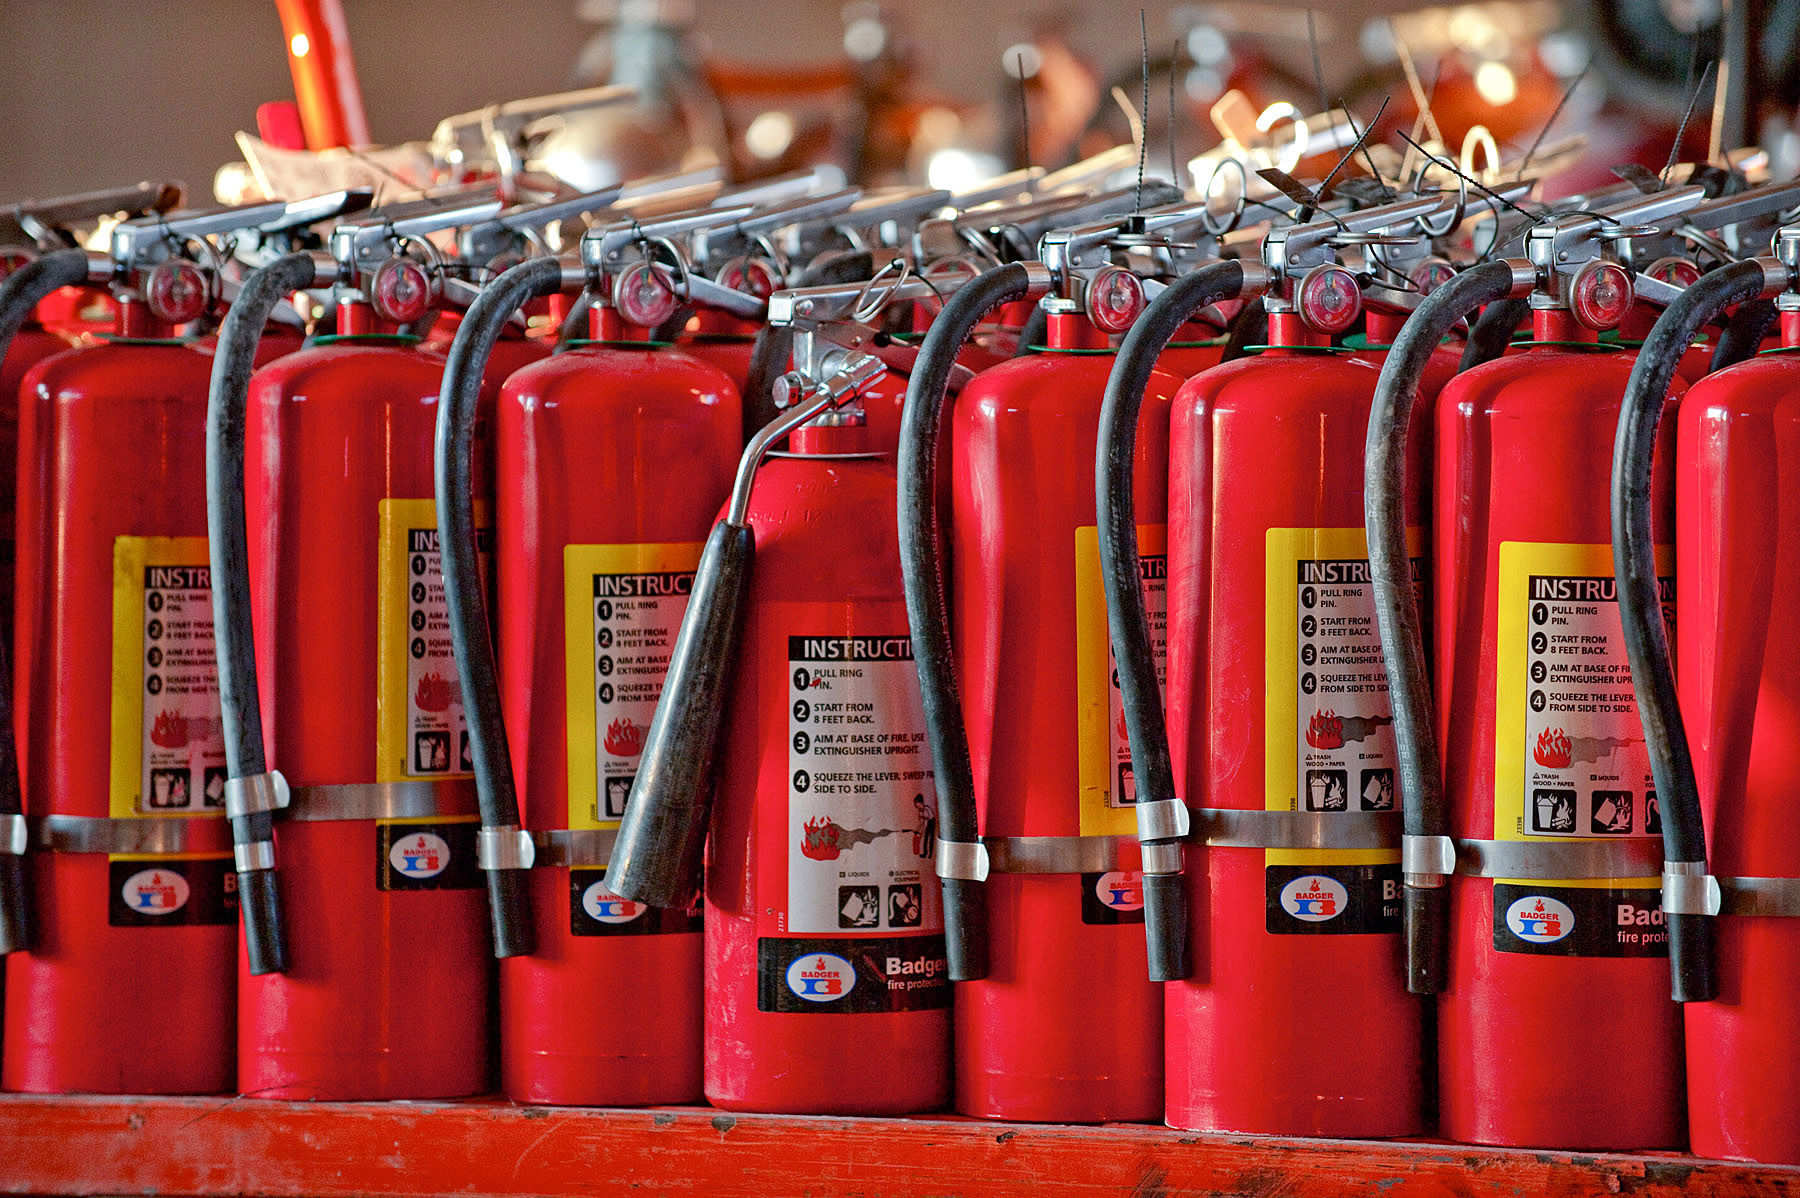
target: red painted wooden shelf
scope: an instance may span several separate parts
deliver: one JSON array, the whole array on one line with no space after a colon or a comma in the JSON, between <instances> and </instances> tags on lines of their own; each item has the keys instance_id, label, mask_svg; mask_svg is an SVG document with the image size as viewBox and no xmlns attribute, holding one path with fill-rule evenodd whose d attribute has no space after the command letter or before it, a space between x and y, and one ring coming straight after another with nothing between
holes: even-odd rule
<instances>
[{"instance_id":1,"label":"red painted wooden shelf","mask_svg":"<svg viewBox=\"0 0 1800 1198\"><path fill-rule=\"evenodd\" d=\"M634 1192L669 1195L997 1195L1030 1192L1037 1198L1103 1194L1334 1198L1366 1190L1391 1198L1506 1195L1579 1198L1612 1193L1654 1198L1738 1194L1800 1196L1800 1169L1711 1162L1673 1154L1630 1155L1487 1149L1427 1142L1367 1142L1198 1135L1136 1125L1089 1127L999 1124L946 1117L878 1119L728 1115L708 1109L625 1110L524 1107L497 1102L351 1104L274 1102L245 1098L44 1097L0 1095L0 1190L45 1194L590 1194Z\"/></svg>"}]
</instances>

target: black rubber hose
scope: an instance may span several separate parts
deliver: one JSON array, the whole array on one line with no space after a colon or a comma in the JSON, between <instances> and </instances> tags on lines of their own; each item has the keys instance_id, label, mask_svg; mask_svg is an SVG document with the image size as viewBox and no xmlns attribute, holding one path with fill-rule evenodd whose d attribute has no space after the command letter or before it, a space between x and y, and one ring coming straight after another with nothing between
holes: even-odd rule
<instances>
[{"instance_id":1,"label":"black rubber hose","mask_svg":"<svg viewBox=\"0 0 1800 1198\"><path fill-rule=\"evenodd\" d=\"M554 257L532 257L507 270L482 289L465 313L446 358L440 392L435 441L436 511L449 631L464 705L482 827L517 836L520 817L499 689L499 677L479 563L474 514L474 434L484 372L495 344L510 317L528 301L560 291L562 266ZM500 958L529 955L536 949L526 868L487 868L484 872L489 899L494 955Z\"/></svg>"},{"instance_id":2,"label":"black rubber hose","mask_svg":"<svg viewBox=\"0 0 1800 1198\"><path fill-rule=\"evenodd\" d=\"M688 604L620 825L607 872L607 887L619 895L659 907L684 908L697 890L712 789L712 773L743 603L753 562L754 536L750 528L725 519L714 525L697 568Z\"/></svg>"},{"instance_id":3,"label":"black rubber hose","mask_svg":"<svg viewBox=\"0 0 1800 1198\"><path fill-rule=\"evenodd\" d=\"M1743 305L1731 317L1719 337L1709 370L1716 371L1754 356L1775 325L1779 314L1772 300L1757 300Z\"/></svg>"},{"instance_id":4,"label":"black rubber hose","mask_svg":"<svg viewBox=\"0 0 1800 1198\"><path fill-rule=\"evenodd\" d=\"M1020 330L1013 357L1026 357L1040 352L1048 344L1048 315L1040 305L1034 306L1025 323Z\"/></svg>"},{"instance_id":5,"label":"black rubber hose","mask_svg":"<svg viewBox=\"0 0 1800 1198\"><path fill-rule=\"evenodd\" d=\"M314 285L316 268L312 255L295 252L251 273L221 326L211 374L206 423L206 483L215 648L219 679L222 731L228 777L237 780L267 773L259 698L245 510L245 449L247 394L262 333L272 310L288 295ZM237 879L249 971L255 976L285 972L289 964L275 867L240 855ZM232 840L240 850L263 845L272 856L275 813L266 810L231 819Z\"/></svg>"},{"instance_id":6,"label":"black rubber hose","mask_svg":"<svg viewBox=\"0 0 1800 1198\"><path fill-rule=\"evenodd\" d=\"M1661 807L1665 863L1705 867L1706 843L1696 779L1678 698L1663 615L1656 560L1651 497L1654 447L1669 388L1682 357L1702 328L1732 304L1754 301L1761 295L1765 278L1762 265L1754 260L1734 263L1707 274L1684 290L1659 318L1639 350L1622 401L1614 453L1611 490L1614 566L1619 608L1636 700ZM1697 914L1666 915L1673 999L1678 1002L1703 1002L1717 998L1710 917Z\"/></svg>"},{"instance_id":7,"label":"black rubber hose","mask_svg":"<svg viewBox=\"0 0 1800 1198\"><path fill-rule=\"evenodd\" d=\"M29 262L0 282L0 362L4 359L18 330L28 321L37 305L57 288L82 284L88 280L89 265L86 251L73 249L49 253ZM0 852L0 955L28 947L31 922L23 856ZM7 662L6 645L0 644L0 816L18 816L23 810L14 736L12 682ZM10 628L0 634L10 641Z\"/></svg>"},{"instance_id":8,"label":"black rubber hose","mask_svg":"<svg viewBox=\"0 0 1800 1198\"><path fill-rule=\"evenodd\" d=\"M1259 295L1246 302L1230 324L1226 345L1222 353L1221 362L1235 361L1246 356L1251 346L1265 344L1268 338L1268 317L1263 297Z\"/></svg>"},{"instance_id":9,"label":"black rubber hose","mask_svg":"<svg viewBox=\"0 0 1800 1198\"><path fill-rule=\"evenodd\" d=\"M1474 267L1433 290L1404 324L1384 362L1373 399L1365 455L1365 520L1371 580L1392 707L1403 807L1403 830L1407 837L1447 837L1450 833L1449 811L1444 799L1431 678L1407 544L1406 457L1421 374L1448 330L1479 307L1505 301L1513 291L1513 267L1505 261ZM1408 991L1433 995L1443 989L1448 961L1448 886L1442 877L1422 886L1403 874L1403 910Z\"/></svg>"},{"instance_id":10,"label":"black rubber hose","mask_svg":"<svg viewBox=\"0 0 1800 1198\"><path fill-rule=\"evenodd\" d=\"M1228 260L1204 267L1175 281L1152 302L1123 338L1105 389L1096 450L1095 482L1100 559L1110 631L1139 802L1174 800L1176 793L1165 717L1148 619L1142 594L1133 486L1139 412L1158 358L1184 325L1206 306L1241 295L1245 284L1242 263ZM1149 852L1143 870L1144 906L1150 980L1161 982L1189 976L1187 918L1178 842L1155 841L1144 846L1170 844L1176 869L1153 871Z\"/></svg>"},{"instance_id":11,"label":"black rubber hose","mask_svg":"<svg viewBox=\"0 0 1800 1198\"><path fill-rule=\"evenodd\" d=\"M1522 298L1510 298L1488 304L1471 328L1459 366L1460 372L1500 357L1509 346L1514 332L1529 316L1529 301Z\"/></svg>"},{"instance_id":12,"label":"black rubber hose","mask_svg":"<svg viewBox=\"0 0 1800 1198\"><path fill-rule=\"evenodd\" d=\"M30 916L23 855L0 851L0 957L30 947ZM0 635L0 817L16 817L22 814L21 790L13 722L13 692L8 653L8 637Z\"/></svg>"},{"instance_id":13,"label":"black rubber hose","mask_svg":"<svg viewBox=\"0 0 1800 1198\"><path fill-rule=\"evenodd\" d=\"M743 428L742 443L747 445L753 437L779 415L773 397L774 382L789 369L795 335L790 327L765 324L754 339L742 402ZM869 279L874 271L873 255L867 250L842 250L824 254L806 267L795 282L796 288L854 282Z\"/></svg>"},{"instance_id":14,"label":"black rubber hose","mask_svg":"<svg viewBox=\"0 0 1800 1198\"><path fill-rule=\"evenodd\" d=\"M944 546L941 537L946 515L939 510L939 451L949 380L959 352L980 320L994 307L1029 295L1031 273L1021 264L994 267L963 286L943 305L920 347L903 406L898 451L898 529L906 605L938 791L941 839L947 843L976 844L980 839L971 760L952 645ZM941 876L949 977L957 982L985 978L988 965L985 895L978 881Z\"/></svg>"}]
</instances>

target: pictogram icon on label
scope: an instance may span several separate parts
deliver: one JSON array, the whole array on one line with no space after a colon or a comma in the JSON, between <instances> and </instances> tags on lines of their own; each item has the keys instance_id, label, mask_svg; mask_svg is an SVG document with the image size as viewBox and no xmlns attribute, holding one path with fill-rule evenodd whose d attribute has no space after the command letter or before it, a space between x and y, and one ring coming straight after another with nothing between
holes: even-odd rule
<instances>
[{"instance_id":1,"label":"pictogram icon on label","mask_svg":"<svg viewBox=\"0 0 1800 1198\"><path fill-rule=\"evenodd\" d=\"M564 569L569 827L582 829L612 829L622 817L687 603L702 547L698 542L665 544L569 545L564 547Z\"/></svg>"},{"instance_id":2,"label":"pictogram icon on label","mask_svg":"<svg viewBox=\"0 0 1800 1198\"><path fill-rule=\"evenodd\" d=\"M377 781L467 777L473 769L466 719L450 634L434 500L383 499L379 504L380 537L378 570L379 606L377 702L378 712ZM492 530L478 526L476 533L479 567L486 578ZM486 516L478 507L477 520Z\"/></svg>"},{"instance_id":3,"label":"pictogram icon on label","mask_svg":"<svg viewBox=\"0 0 1800 1198\"><path fill-rule=\"evenodd\" d=\"M207 539L120 537L114 541L113 646L111 730L110 810L114 818L222 813L226 773L213 630Z\"/></svg>"}]
</instances>

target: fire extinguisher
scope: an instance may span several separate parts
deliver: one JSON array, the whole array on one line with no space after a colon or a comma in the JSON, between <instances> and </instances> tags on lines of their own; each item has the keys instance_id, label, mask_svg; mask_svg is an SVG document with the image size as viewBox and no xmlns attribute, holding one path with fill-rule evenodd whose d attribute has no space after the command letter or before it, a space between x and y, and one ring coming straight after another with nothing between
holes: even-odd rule
<instances>
[{"instance_id":1,"label":"fire extinguisher","mask_svg":"<svg viewBox=\"0 0 1800 1198\"><path fill-rule=\"evenodd\" d=\"M1679 586L1675 631L1681 650L1678 676L1671 662L1651 503L1652 455L1668 454L1662 401L1695 336L1729 308L1773 300L1780 307L1784 351L1800 346L1800 227L1789 225L1774 240L1775 255L1726 265L1694 281L1668 308L1640 348L1620 412L1611 479L1615 583L1636 698L1663 819L1662 903L1676 1001L1684 1004L1689 1145L1698 1156L1800 1164L1800 1082L1790 1064L1796 993L1800 993L1800 872L1786 802L1800 769L1784 712L1800 685L1800 650L1792 624L1779 616L1782 580L1789 577L1797 492L1786 472L1794 447L1793 397L1800 382L1793 354L1779 351L1730 365L1693 385L1683 397L1676 436L1675 568Z\"/></svg>"},{"instance_id":2,"label":"fire extinguisher","mask_svg":"<svg viewBox=\"0 0 1800 1198\"><path fill-rule=\"evenodd\" d=\"M208 417L208 508L226 758L225 807L232 826L246 936L238 989L238 1079L241 1090L279 1097L335 1098L438 1097L479 1092L486 1087L489 975L484 959L474 788L469 776L465 722L444 618L430 447L443 359L397 331L426 317L443 278L427 235L494 217L500 203L482 187L382 210L333 229L329 262L293 254L252 275L221 336ZM339 334L250 375L262 307L283 294L327 283L337 284Z\"/></svg>"},{"instance_id":3,"label":"fire extinguisher","mask_svg":"<svg viewBox=\"0 0 1800 1198\"><path fill-rule=\"evenodd\" d=\"M16 680L17 725L32 744L25 757L35 918L29 945L8 957L3 1086L27 1092L210 1093L231 1087L229 1017L234 912L229 847L218 813L220 734L211 656L200 439L210 342L174 336L205 318L215 304L225 241L261 226L274 228L331 215L346 199L340 192L317 200L171 212L115 225L106 256L68 249L43 256L0 286L0 330L9 334L42 298L61 286L109 285L121 313L114 336L43 360L26 376L19 456L25 499L19 562L21 670ZM97 1034L96 1029L136 1029L145 1034ZM102 729L104 752L88 743Z\"/></svg>"},{"instance_id":4,"label":"fire extinguisher","mask_svg":"<svg viewBox=\"0 0 1800 1198\"><path fill-rule=\"evenodd\" d=\"M590 271L566 270L540 258L500 278L470 312L446 373L439 437L440 535L449 547L445 584L464 693L470 694L477 784L484 790L484 837L494 841L490 877L524 889L528 901L495 893L495 935L501 961L501 1066L503 1091L521 1101L593 1104L692 1102L701 1092L701 960L698 912L653 908L618 897L605 884L606 859L662 682L662 667L684 610L702 539L724 498L740 451L738 393L718 368L671 347L618 336L629 325L640 338L662 323L677 304L679 272L643 255L654 241L675 254L673 238L738 223L792 218L747 213L743 207L601 226L583 241ZM501 398L496 439L496 574L499 581L499 673L475 569L472 510L467 496L475 380L483 357L482 337L528 294L583 281L604 309L593 316L595 339L510 378ZM570 489L573 476L605 478L600 497ZM643 979L628 996L617 987L620 975ZM600 1029L592 1012L603 1004L612 1012ZM686 281L690 298L713 294ZM681 460L678 478L659 464ZM517 794L524 793L526 819L519 819Z\"/></svg>"},{"instance_id":5,"label":"fire extinguisher","mask_svg":"<svg viewBox=\"0 0 1800 1198\"><path fill-rule=\"evenodd\" d=\"M937 1109L949 1098L950 995L937 897L929 881L937 803L911 661L894 524L895 475L871 446L854 397L885 369L877 358L815 339L814 352L781 386L787 407L743 452L729 501L708 539L611 859L607 881L627 899L678 907L692 894L703 841L709 844L704 883L706 1098L725 1109L816 1113L897 1114Z\"/></svg>"},{"instance_id":6,"label":"fire extinguisher","mask_svg":"<svg viewBox=\"0 0 1800 1198\"><path fill-rule=\"evenodd\" d=\"M1658 874L1660 812L1626 677L1596 447L1616 423L1632 354L1591 347L1624 317L1639 288L1616 248L1685 216L1704 196L1696 186L1627 197L1600 211L1547 218L1525 234L1527 256L1480 264L1441 286L1410 317L1384 367L1369 420L1365 482L1370 570L1397 740L1396 783L1404 808L1401 892L1410 990L1438 994L1440 1132L1457 1141L1579 1148L1673 1146L1681 1141L1676 1011L1663 998ZM1435 671L1428 670L1408 546L1407 480L1422 477L1404 463L1420 363L1449 327L1479 305L1529 298L1537 346L1467 370L1437 399L1433 577ZM1667 537L1671 475L1666 455L1654 489L1660 534Z\"/></svg>"},{"instance_id":7,"label":"fire extinguisher","mask_svg":"<svg viewBox=\"0 0 1800 1198\"><path fill-rule=\"evenodd\" d=\"M1151 978L1176 982L1165 990L1166 1117L1171 1126L1275 1134L1386 1136L1416 1133L1422 1125L1419 1011L1395 966L1398 864L1391 723L1374 658L1357 455L1378 370L1358 356L1327 349L1328 338L1351 328L1364 302L1358 277L1341 262L1389 240L1430 236L1456 208L1454 197L1427 195L1268 231L1259 263L1222 263L1185 276L1163 292L1127 336L1108 384L1096 448L1098 547L1119 686L1114 696L1135 776ZM1135 499L1141 396L1161 346L1203 305L1262 297L1271 349L1197 374L1174 398L1168 431L1167 544L1146 546ZM1149 610L1166 610L1168 719L1164 721ZM1408 505L1412 555L1418 556L1424 505L1416 495ZM1166 597L1145 583L1167 571ZM1181 843L1191 833L1185 890Z\"/></svg>"},{"instance_id":8,"label":"fire extinguisher","mask_svg":"<svg viewBox=\"0 0 1800 1198\"><path fill-rule=\"evenodd\" d=\"M0 281L36 258L75 244L71 229L120 213L127 219L148 211L168 211L180 202L180 189L172 185L146 182L127 187L15 204L10 209L23 230L33 239L33 245L0 245ZM45 326L42 317L47 300L28 312L10 338L0 369L0 464L17 462L18 400L23 377L34 364L77 343L75 333ZM13 577L16 481L0 486L0 635L11 636L14 595Z\"/></svg>"}]
</instances>

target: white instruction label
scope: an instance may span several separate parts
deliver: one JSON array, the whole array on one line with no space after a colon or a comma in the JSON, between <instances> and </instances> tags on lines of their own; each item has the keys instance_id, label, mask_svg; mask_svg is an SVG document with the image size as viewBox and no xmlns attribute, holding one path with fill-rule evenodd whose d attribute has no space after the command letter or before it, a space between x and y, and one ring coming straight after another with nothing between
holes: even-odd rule
<instances>
[{"instance_id":1,"label":"white instruction label","mask_svg":"<svg viewBox=\"0 0 1800 1198\"><path fill-rule=\"evenodd\" d=\"M785 932L790 934L917 933L941 930L941 901L933 864L937 834L937 805L922 705L909 637L897 636L792 636L788 637L789 756L788 873Z\"/></svg>"}]
</instances>

